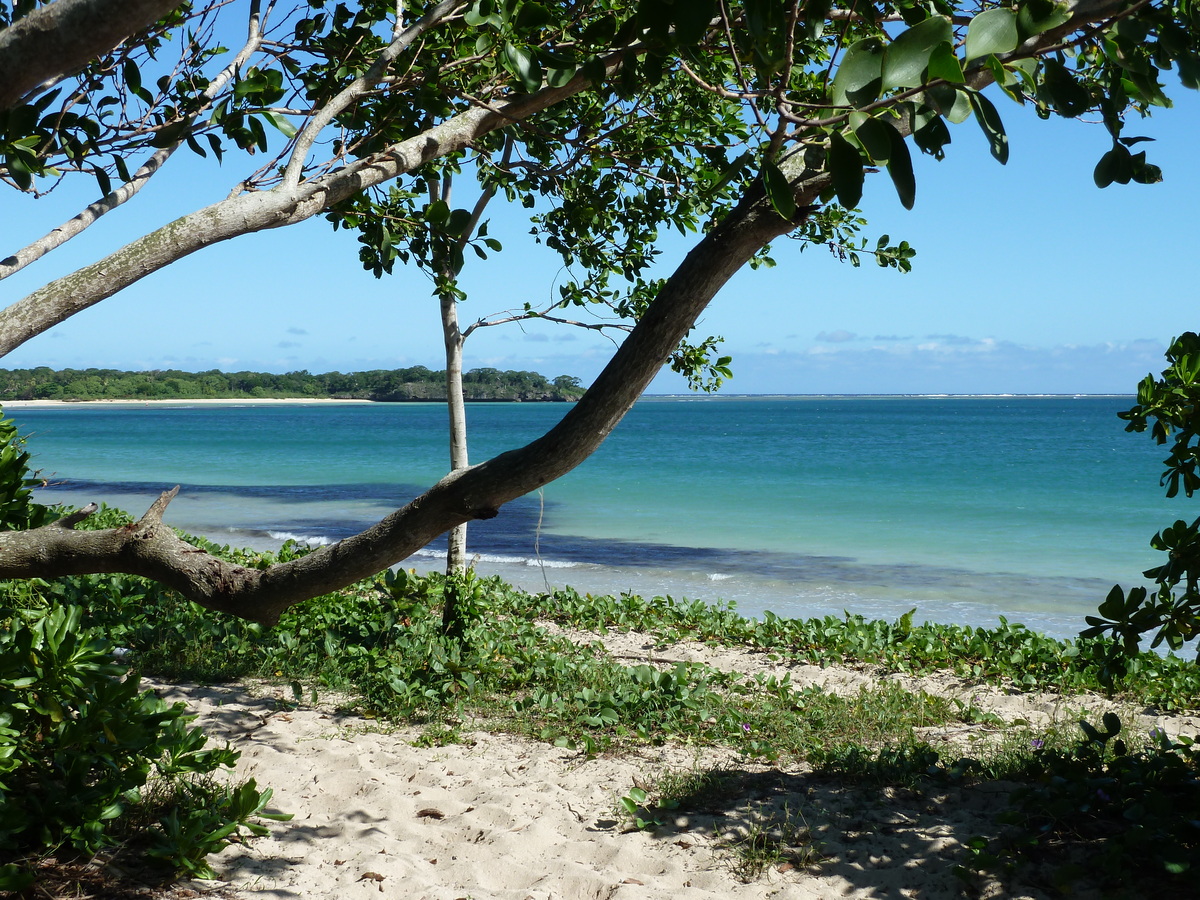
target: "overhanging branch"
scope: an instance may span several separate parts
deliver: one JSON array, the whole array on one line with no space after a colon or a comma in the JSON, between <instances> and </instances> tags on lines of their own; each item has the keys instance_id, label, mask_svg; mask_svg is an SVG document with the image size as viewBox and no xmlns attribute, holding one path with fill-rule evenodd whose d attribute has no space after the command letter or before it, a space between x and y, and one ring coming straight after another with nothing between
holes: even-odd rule
<instances>
[{"instance_id":1,"label":"overhanging branch","mask_svg":"<svg viewBox=\"0 0 1200 900\"><path fill-rule=\"evenodd\" d=\"M59 75L81 69L93 59L110 51L131 35L151 25L180 4L178 0L58 0L35 10L0 32L0 109L9 109L20 104L27 93Z\"/></svg>"},{"instance_id":2,"label":"overhanging branch","mask_svg":"<svg viewBox=\"0 0 1200 900\"><path fill-rule=\"evenodd\" d=\"M402 560L454 526L473 519L494 517L503 505L564 475L594 452L638 398L720 288L767 243L799 224L782 219L757 191L752 191L688 254L583 398L545 435L522 448L504 453L482 464L453 472L420 496L364 532L300 558L261 570L229 564L183 541L161 519L175 491L164 493L137 523L108 531L78 532L61 521L35 530L0 533L0 578L42 578L116 571L153 578L208 608L272 625L288 607L369 577ZM812 199L821 185L814 180L797 193L802 206Z\"/></svg>"}]
</instances>

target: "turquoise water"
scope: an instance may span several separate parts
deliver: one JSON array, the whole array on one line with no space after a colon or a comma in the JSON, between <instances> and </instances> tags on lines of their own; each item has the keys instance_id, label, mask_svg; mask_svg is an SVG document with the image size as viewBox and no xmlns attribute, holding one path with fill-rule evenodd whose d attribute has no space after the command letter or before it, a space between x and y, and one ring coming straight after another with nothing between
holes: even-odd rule
<instances>
[{"instance_id":1,"label":"turquoise water","mask_svg":"<svg viewBox=\"0 0 1200 900\"><path fill-rule=\"evenodd\" d=\"M578 588L734 600L743 612L803 615L849 612L892 618L916 607L919 619L992 625L1000 615L1058 635L1074 634L1114 582L1141 583L1140 572L1157 562L1147 542L1157 528L1196 514L1187 500L1165 501L1157 484L1164 452L1143 435L1127 435L1115 414L1130 398L1078 398L717 398L649 399L640 402L599 451L571 475L505 508L499 519L472 525L471 544L480 568L532 588L568 583ZM266 546L290 535L326 542L353 533L407 500L445 471L445 409L427 404L328 405L279 407L75 407L12 410L52 488L43 491L45 501L104 501L140 511L157 491L180 482L185 487L167 515L172 524L226 541ZM551 404L477 404L469 407L472 454L476 461L529 440L562 416L564 407ZM436 567L433 549L408 564Z\"/></svg>"}]
</instances>

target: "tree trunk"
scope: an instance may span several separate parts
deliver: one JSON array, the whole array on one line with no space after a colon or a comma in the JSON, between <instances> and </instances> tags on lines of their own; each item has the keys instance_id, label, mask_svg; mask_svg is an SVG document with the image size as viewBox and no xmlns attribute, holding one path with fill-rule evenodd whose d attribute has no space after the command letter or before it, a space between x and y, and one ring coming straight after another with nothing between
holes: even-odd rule
<instances>
[{"instance_id":1,"label":"tree trunk","mask_svg":"<svg viewBox=\"0 0 1200 900\"><path fill-rule=\"evenodd\" d=\"M456 298L450 290L443 290L440 297L441 317L445 347L447 399L451 473L468 467L467 429L462 381L463 340L458 325ZM452 638L462 638L466 626L460 601L460 592L466 569L467 522L463 522L450 530L447 537L446 576L443 597L443 633Z\"/></svg>"},{"instance_id":2,"label":"tree trunk","mask_svg":"<svg viewBox=\"0 0 1200 900\"><path fill-rule=\"evenodd\" d=\"M727 280L771 240L795 228L800 220L786 221L767 203L761 189L753 190L687 255L589 390L549 432L527 445L447 475L419 497L361 533L291 561L260 570L227 563L184 542L162 523L162 515L173 493L165 494L137 524L105 531L77 532L65 522L27 531L0 533L0 578L45 578L88 573L121 572L153 578L205 607L271 625L287 608L376 574L402 560L454 526L473 519L495 517L501 506L566 474L594 452L630 408ZM828 176L819 175L796 191L802 215Z\"/></svg>"},{"instance_id":3,"label":"tree trunk","mask_svg":"<svg viewBox=\"0 0 1200 900\"><path fill-rule=\"evenodd\" d=\"M458 325L456 299L448 292L443 292L440 299L443 333L445 342L447 399L449 427L450 468L452 472L465 468L469 465L465 406L462 381L463 340ZM467 524L463 523L451 530L449 535L446 568L447 576L465 572Z\"/></svg>"}]
</instances>

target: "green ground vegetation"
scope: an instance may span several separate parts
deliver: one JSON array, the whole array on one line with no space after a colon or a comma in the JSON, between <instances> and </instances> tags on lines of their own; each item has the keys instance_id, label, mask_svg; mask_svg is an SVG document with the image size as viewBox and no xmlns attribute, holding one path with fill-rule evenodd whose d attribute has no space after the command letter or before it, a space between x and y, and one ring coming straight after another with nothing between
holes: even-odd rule
<instances>
[{"instance_id":1,"label":"green ground vegetation","mask_svg":"<svg viewBox=\"0 0 1200 900\"><path fill-rule=\"evenodd\" d=\"M216 776L237 758L228 748L208 748L183 713L138 690L137 675L201 683L263 677L290 685L296 702L332 691L350 711L416 728L424 745L451 742L482 728L595 754L666 744L716 750L732 765L662 776L628 788L613 813L630 827L670 834L680 814L720 807L722 823L740 815L745 827L720 834L736 872L750 878L765 866L818 864L822 856L799 809L758 803L764 780L834 784L878 798L881 789L919 793L984 787L1010 799L993 832L971 838L957 868L967 889L980 877L1017 877L1033 868L1057 891L1096 886L1111 896L1185 895L1200 861L1200 751L1188 736L1138 733L1111 713L1048 726L1006 721L970 702L877 677L858 690L837 692L762 671L748 674L671 658L671 648L685 641L744 651L781 665L848 666L873 674L950 675L969 685L1058 693L1080 702L1101 691L1138 709L1200 709L1200 670L1193 662L1153 653L1133 654L1119 671L1108 668L1115 641L1102 636L1057 641L1003 620L996 628L872 621L855 616L798 619L742 617L733 606L661 597L591 596L568 589L531 595L489 578L416 574L399 568L294 607L272 628L208 612L148 579L120 574L0 581L0 890L26 887L46 858L136 851L167 874L206 872L206 858L240 833L261 833L271 794L253 783L229 784ZM32 503L25 445L9 423L1 421L0 528L34 528L61 513ZM212 553L248 567L265 567L310 551L290 543L271 555L189 539ZM635 632L646 655L631 663L604 645L614 632ZM930 740L933 733L966 728L988 738L967 747ZM86 518L79 528L113 528L130 517L107 507ZM460 629L448 635L441 613L450 591L459 599Z\"/></svg>"},{"instance_id":2,"label":"green ground vegetation","mask_svg":"<svg viewBox=\"0 0 1200 900\"><path fill-rule=\"evenodd\" d=\"M150 581L122 574L3 584L4 603L28 615L68 609L112 645L127 648L135 671L169 679L208 682L260 677L291 684L296 701L330 690L360 714L421 728L421 743L454 742L469 729L506 732L592 754L667 743L728 750L751 767L812 769L815 777L874 791L890 785L913 791L997 783L1016 788L995 835L974 839L959 868L966 885L983 872L1005 876L1046 865L1067 888L1081 881L1115 885L1132 872L1171 896L1200 862L1200 831L1193 813L1200 805L1200 753L1187 738L1127 734L1116 716L1036 730L1026 722L1006 723L972 705L882 680L849 695L796 684L787 676L737 674L698 663L628 664L606 651L602 638L614 631L635 631L662 656L681 640L748 650L778 662L865 667L875 673L954 674L969 682L1078 696L1104 690L1139 707L1194 709L1200 706L1200 671L1192 662L1145 653L1118 677L1102 678L1098 671L1109 649L1103 639L1054 640L1008 622L994 628L869 621L853 616L800 620L741 617L733 607L667 598L583 595L569 589L533 595L469 573L454 585L464 605L465 627L459 639L445 635L440 610L448 579L398 570L294 608L272 629L208 613ZM778 822L763 821L722 841L745 876L780 862L810 866L821 858L793 809ZM632 787L614 814L627 816L627 827L667 830L682 806L699 801L664 774L664 786ZM982 726L994 736L969 757L927 743L929 730L964 724ZM286 544L276 556L201 544L252 567L308 551ZM729 794L738 778L724 770L690 772L684 782L698 785ZM105 509L92 524L112 526L122 515Z\"/></svg>"},{"instance_id":3,"label":"green ground vegetation","mask_svg":"<svg viewBox=\"0 0 1200 900\"><path fill-rule=\"evenodd\" d=\"M303 398L324 399L358 399L388 402L411 401L446 401L445 372L416 366L408 368L347 373L334 372L314 374L304 370L282 374L251 372L226 373L216 370L195 373L171 370L129 372L110 369L0 369L0 402L14 400L60 400L64 401L115 400ZM464 397L469 401L573 401L585 392L578 379L564 374L551 380L536 372L477 368L463 374Z\"/></svg>"}]
</instances>

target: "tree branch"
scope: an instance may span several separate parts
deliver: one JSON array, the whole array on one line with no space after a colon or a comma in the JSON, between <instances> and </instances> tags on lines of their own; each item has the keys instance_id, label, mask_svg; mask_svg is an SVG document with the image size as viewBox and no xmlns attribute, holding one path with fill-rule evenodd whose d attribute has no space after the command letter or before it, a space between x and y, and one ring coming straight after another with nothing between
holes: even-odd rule
<instances>
[{"instance_id":1,"label":"tree branch","mask_svg":"<svg viewBox=\"0 0 1200 900\"><path fill-rule=\"evenodd\" d=\"M0 280L9 277L57 248L84 231L105 214L121 206L137 194L160 169L185 140L186 132L170 146L156 150L150 157L133 175L129 181L87 207L83 211L42 237L0 262ZM212 101L263 42L260 21L260 0L252 0L248 23L248 39L231 63L216 76L201 95L204 102L188 119L188 130L201 112L210 107Z\"/></svg>"},{"instance_id":2,"label":"tree branch","mask_svg":"<svg viewBox=\"0 0 1200 900\"><path fill-rule=\"evenodd\" d=\"M76 313L90 307L156 271L203 248L238 236L304 221L352 195L416 169L435 158L464 149L484 135L522 120L593 86L590 79L579 74L566 85L516 97L489 109L473 107L422 133L330 173L293 185L281 184L268 191L236 195L178 219L126 245L100 261L49 283L0 311L0 357ZM620 64L624 51L617 51L606 60L608 73Z\"/></svg>"},{"instance_id":3,"label":"tree branch","mask_svg":"<svg viewBox=\"0 0 1200 900\"><path fill-rule=\"evenodd\" d=\"M92 60L110 51L131 35L154 23L180 4L178 0L58 0L35 10L0 32L0 111L20 105L25 95L55 77L81 69Z\"/></svg>"},{"instance_id":4,"label":"tree branch","mask_svg":"<svg viewBox=\"0 0 1200 900\"><path fill-rule=\"evenodd\" d=\"M801 223L781 218L759 190L754 189L688 254L583 398L546 434L525 447L502 454L482 464L452 472L419 497L364 532L292 561L257 570L226 563L184 542L160 520L174 492L164 493L137 523L108 531L78 532L54 525L28 531L0 533L0 578L52 577L116 571L153 578L208 608L272 625L288 607L369 577L399 562L454 526L470 520L495 517L502 505L562 476L590 456L631 407L721 287L767 243ZM823 175L801 183L796 195L801 206L812 200L827 180Z\"/></svg>"},{"instance_id":5,"label":"tree branch","mask_svg":"<svg viewBox=\"0 0 1200 900\"><path fill-rule=\"evenodd\" d=\"M349 107L352 103L372 90L383 78L388 68L395 59L424 33L444 20L466 4L463 0L443 0L414 24L404 29L380 54L369 68L340 92L312 117L298 136L282 178L283 185L294 185L299 182L308 153L319 134L335 117Z\"/></svg>"}]
</instances>

